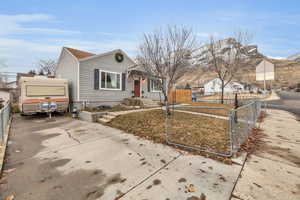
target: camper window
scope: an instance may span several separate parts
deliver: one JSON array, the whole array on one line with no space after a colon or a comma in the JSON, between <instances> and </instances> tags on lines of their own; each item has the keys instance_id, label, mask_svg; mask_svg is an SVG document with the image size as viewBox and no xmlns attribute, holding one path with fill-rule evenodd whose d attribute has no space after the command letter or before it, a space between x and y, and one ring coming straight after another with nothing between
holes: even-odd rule
<instances>
[{"instance_id":1,"label":"camper window","mask_svg":"<svg viewBox=\"0 0 300 200\"><path fill-rule=\"evenodd\" d=\"M65 96L65 86L45 86L31 85L27 85L26 88L26 95L27 97L38 96Z\"/></svg>"}]
</instances>

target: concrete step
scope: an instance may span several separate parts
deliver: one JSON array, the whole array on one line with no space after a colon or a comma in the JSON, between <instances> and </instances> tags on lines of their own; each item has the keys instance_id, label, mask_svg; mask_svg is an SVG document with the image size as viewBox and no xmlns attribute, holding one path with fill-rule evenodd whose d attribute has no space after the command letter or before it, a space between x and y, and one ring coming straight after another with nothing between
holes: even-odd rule
<instances>
[{"instance_id":1,"label":"concrete step","mask_svg":"<svg viewBox=\"0 0 300 200\"><path fill-rule=\"evenodd\" d=\"M98 122L107 123L111 121L111 119L99 118L98 117Z\"/></svg>"},{"instance_id":2,"label":"concrete step","mask_svg":"<svg viewBox=\"0 0 300 200\"><path fill-rule=\"evenodd\" d=\"M110 115L106 114L108 115L103 115L102 118L109 119L111 120L112 119L116 117L115 115Z\"/></svg>"},{"instance_id":3,"label":"concrete step","mask_svg":"<svg viewBox=\"0 0 300 200\"><path fill-rule=\"evenodd\" d=\"M109 112L105 115L113 116L115 117L119 115L121 114L118 112Z\"/></svg>"},{"instance_id":4,"label":"concrete step","mask_svg":"<svg viewBox=\"0 0 300 200\"><path fill-rule=\"evenodd\" d=\"M141 101L142 101L144 106L147 107L153 107L158 106L157 102L154 101L150 99L141 99Z\"/></svg>"}]
</instances>

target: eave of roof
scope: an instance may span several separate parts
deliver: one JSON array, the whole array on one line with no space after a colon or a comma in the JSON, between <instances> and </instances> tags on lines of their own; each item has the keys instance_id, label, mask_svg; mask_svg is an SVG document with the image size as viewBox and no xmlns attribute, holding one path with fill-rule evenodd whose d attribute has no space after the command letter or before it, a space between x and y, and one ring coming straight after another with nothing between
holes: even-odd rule
<instances>
[{"instance_id":1,"label":"eave of roof","mask_svg":"<svg viewBox=\"0 0 300 200\"><path fill-rule=\"evenodd\" d=\"M82 59L88 57L94 56L95 54L79 50L67 47L65 47L68 51L78 59Z\"/></svg>"}]
</instances>

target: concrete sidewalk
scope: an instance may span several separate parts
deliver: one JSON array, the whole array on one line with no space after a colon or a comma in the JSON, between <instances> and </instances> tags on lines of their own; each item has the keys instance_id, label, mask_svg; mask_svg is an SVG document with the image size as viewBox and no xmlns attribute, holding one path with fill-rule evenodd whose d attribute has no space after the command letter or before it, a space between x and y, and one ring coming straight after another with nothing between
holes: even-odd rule
<instances>
[{"instance_id":1,"label":"concrete sidewalk","mask_svg":"<svg viewBox=\"0 0 300 200\"><path fill-rule=\"evenodd\" d=\"M286 111L276 110L267 110L268 116L261 125L261 127L267 136L264 140L266 141L266 144L262 150L254 155L252 155L247 160L242 171L241 176L238 181L233 194L236 198L231 199L254 200L280 200L284 199L293 200L300 200L300 122L296 120L296 117Z\"/></svg>"},{"instance_id":2,"label":"concrete sidewalk","mask_svg":"<svg viewBox=\"0 0 300 200\"><path fill-rule=\"evenodd\" d=\"M9 173L4 173L7 183L0 185L0 199L13 194L16 200L23 199L37 199L50 200L54 199L75 200L94 200L99 199L110 200L122 196L121 199L139 200L144 199L180 200L195 199L205 195L207 200L214 199L229 199L232 191L241 169L242 165L227 165L202 156L192 155L162 144L157 144L100 124L87 122L60 117L52 118L56 121L50 122L42 118L25 118L17 116L13 122L11 130L10 144L8 150L8 155L5 169ZM15 168L13 172L8 171Z\"/></svg>"}]
</instances>

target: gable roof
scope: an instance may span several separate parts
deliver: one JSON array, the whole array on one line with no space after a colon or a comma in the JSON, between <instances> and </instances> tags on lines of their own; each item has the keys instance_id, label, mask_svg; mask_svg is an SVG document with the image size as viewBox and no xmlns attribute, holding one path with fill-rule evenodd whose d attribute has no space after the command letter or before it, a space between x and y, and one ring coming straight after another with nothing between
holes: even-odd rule
<instances>
[{"instance_id":1,"label":"gable roof","mask_svg":"<svg viewBox=\"0 0 300 200\"><path fill-rule=\"evenodd\" d=\"M121 53L125 56L134 64L136 63L124 52L120 49L113 50L108 52L99 54L95 54L79 50L67 47L62 47L71 53L75 58L76 58L80 61L84 61L87 60L104 56L117 53Z\"/></svg>"},{"instance_id":2,"label":"gable roof","mask_svg":"<svg viewBox=\"0 0 300 200\"><path fill-rule=\"evenodd\" d=\"M79 50L67 47L65 47L66 49L78 59L86 58L87 57L94 56L95 54Z\"/></svg>"}]
</instances>

